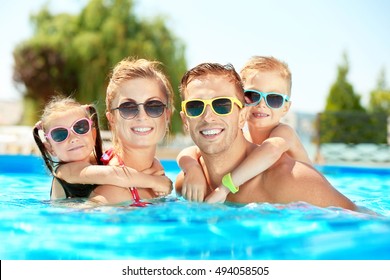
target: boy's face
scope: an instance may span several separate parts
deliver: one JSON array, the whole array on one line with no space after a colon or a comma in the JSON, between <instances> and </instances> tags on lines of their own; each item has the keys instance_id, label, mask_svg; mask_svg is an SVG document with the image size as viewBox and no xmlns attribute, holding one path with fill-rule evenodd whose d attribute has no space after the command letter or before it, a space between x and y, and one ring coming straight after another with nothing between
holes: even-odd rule
<instances>
[{"instance_id":1,"label":"boy's face","mask_svg":"<svg viewBox=\"0 0 390 280\"><path fill-rule=\"evenodd\" d=\"M256 126L258 128L264 128L276 126L280 121L280 120L288 111L290 106L290 102L285 102L281 108L277 109L269 108L266 103L263 97L259 104L255 106L249 106L248 125ZM289 95L288 85L285 79L282 78L279 73L275 72L263 71L265 72L258 72L254 75L246 80L244 84L245 90L249 89L253 89L262 92L266 93L271 92L279 93Z\"/></svg>"}]
</instances>

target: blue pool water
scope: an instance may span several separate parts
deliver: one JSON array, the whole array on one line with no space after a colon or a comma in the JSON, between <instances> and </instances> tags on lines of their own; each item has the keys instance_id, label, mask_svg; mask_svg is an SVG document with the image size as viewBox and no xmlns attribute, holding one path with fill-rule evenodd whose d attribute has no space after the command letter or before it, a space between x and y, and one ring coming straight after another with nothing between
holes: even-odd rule
<instances>
[{"instance_id":1,"label":"blue pool water","mask_svg":"<svg viewBox=\"0 0 390 280\"><path fill-rule=\"evenodd\" d=\"M73 200L50 202L49 197L51 178L47 175L39 158L32 156L0 156L0 259L49 260L65 259L70 260L86 259L90 260L159 259L199 260L204 259L271 259L275 260L348 259L390 259L390 170L385 168L361 168L330 166L321 166L317 167L339 190L350 198L358 205L375 211L378 215L353 212L335 208L329 209L319 208L303 203L296 203L287 205L263 204L234 205L222 204L212 205L187 202L172 195L146 208L112 207L102 207L91 209L81 208L82 202ZM173 181L179 169L174 161L162 161Z\"/></svg>"}]
</instances>

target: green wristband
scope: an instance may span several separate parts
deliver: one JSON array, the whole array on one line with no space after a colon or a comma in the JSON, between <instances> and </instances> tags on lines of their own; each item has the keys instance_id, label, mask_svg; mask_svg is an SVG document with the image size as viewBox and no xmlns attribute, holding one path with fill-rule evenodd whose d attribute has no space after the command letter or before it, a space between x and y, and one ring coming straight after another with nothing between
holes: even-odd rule
<instances>
[{"instance_id":1,"label":"green wristband","mask_svg":"<svg viewBox=\"0 0 390 280\"><path fill-rule=\"evenodd\" d=\"M235 186L232 180L231 173L227 173L222 179L222 183L225 187L229 189L232 194L237 193L239 190L239 188Z\"/></svg>"}]
</instances>

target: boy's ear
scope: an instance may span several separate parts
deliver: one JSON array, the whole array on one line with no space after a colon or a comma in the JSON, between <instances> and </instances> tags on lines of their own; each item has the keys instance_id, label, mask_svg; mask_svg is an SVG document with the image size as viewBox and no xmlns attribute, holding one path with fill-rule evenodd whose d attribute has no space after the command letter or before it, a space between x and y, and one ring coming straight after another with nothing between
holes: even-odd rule
<instances>
[{"instance_id":1,"label":"boy's ear","mask_svg":"<svg viewBox=\"0 0 390 280\"><path fill-rule=\"evenodd\" d=\"M180 114L180 116L182 120L182 122L184 126L186 131L189 132L189 127L187 119L183 111L181 111Z\"/></svg>"},{"instance_id":2,"label":"boy's ear","mask_svg":"<svg viewBox=\"0 0 390 280\"><path fill-rule=\"evenodd\" d=\"M283 115L283 116L286 115L289 110L291 105L291 101L287 102L284 103L286 104L284 104L282 109Z\"/></svg>"}]
</instances>

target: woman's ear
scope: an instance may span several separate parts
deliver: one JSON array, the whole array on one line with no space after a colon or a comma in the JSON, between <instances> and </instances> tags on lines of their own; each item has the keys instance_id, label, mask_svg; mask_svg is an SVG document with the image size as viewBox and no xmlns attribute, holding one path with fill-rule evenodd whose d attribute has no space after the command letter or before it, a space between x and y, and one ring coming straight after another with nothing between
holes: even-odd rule
<instances>
[{"instance_id":1,"label":"woman's ear","mask_svg":"<svg viewBox=\"0 0 390 280\"><path fill-rule=\"evenodd\" d=\"M114 117L112 113L110 112L106 112L106 117L109 123L110 127L114 127Z\"/></svg>"}]
</instances>

